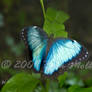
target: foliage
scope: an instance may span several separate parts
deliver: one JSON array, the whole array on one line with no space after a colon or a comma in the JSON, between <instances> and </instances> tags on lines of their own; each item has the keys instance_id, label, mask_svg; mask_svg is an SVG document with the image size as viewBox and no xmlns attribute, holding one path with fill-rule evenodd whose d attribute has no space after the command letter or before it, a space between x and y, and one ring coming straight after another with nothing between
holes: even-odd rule
<instances>
[{"instance_id":1,"label":"foliage","mask_svg":"<svg viewBox=\"0 0 92 92\"><path fill-rule=\"evenodd\" d=\"M2 92L33 92L34 89L40 81L41 80L37 79L37 76L35 79L35 76L31 76L30 74L25 73L21 73L19 74L18 74L13 77L9 80L8 81L4 87L3 86Z\"/></svg>"},{"instance_id":2,"label":"foliage","mask_svg":"<svg viewBox=\"0 0 92 92\"><path fill-rule=\"evenodd\" d=\"M63 86L65 81L67 77L67 72L63 73L65 74L59 76L58 79L60 87L62 87Z\"/></svg>"},{"instance_id":3,"label":"foliage","mask_svg":"<svg viewBox=\"0 0 92 92\"><path fill-rule=\"evenodd\" d=\"M69 73L65 72L62 76L61 74L58 78L58 81L53 79L52 80L48 79L44 80L42 77L42 80L40 74L34 73L31 74L26 72L20 72L22 73L18 73L13 76L13 77L9 79L2 89L1 92L53 92L51 91L56 92L78 92L76 91L81 92L92 92L92 85L86 88L85 89L85 85L86 85L88 84L84 84L84 81L76 76L77 75L73 73ZM70 79L73 78L77 79L77 81L81 81L79 80L83 81L84 86L83 84L82 86L81 83L78 83L78 84L74 82L75 81ZM75 83L73 85L66 82L70 80L71 80L71 81ZM69 76L71 75L72 77Z\"/></svg>"},{"instance_id":4,"label":"foliage","mask_svg":"<svg viewBox=\"0 0 92 92\"><path fill-rule=\"evenodd\" d=\"M55 36L53 37L66 37L64 38L68 37L68 34L65 30L64 22L69 19L69 15L62 11L59 11L55 9L51 8L47 8L46 14L45 15L44 3L43 5L43 0L40 0L42 6L44 17L45 22L44 20L44 22L43 29L47 32L49 36L52 34Z\"/></svg>"},{"instance_id":5,"label":"foliage","mask_svg":"<svg viewBox=\"0 0 92 92\"><path fill-rule=\"evenodd\" d=\"M50 36L52 34L54 34L54 37L67 37L68 35L68 34L65 30L64 22L69 18L68 14L67 14L62 11L58 11L52 8L48 8L46 14L45 20L43 28L49 35Z\"/></svg>"},{"instance_id":6,"label":"foliage","mask_svg":"<svg viewBox=\"0 0 92 92\"><path fill-rule=\"evenodd\" d=\"M78 86L75 85L71 86L68 90L68 92L92 92L92 87L88 88L81 88Z\"/></svg>"}]
</instances>

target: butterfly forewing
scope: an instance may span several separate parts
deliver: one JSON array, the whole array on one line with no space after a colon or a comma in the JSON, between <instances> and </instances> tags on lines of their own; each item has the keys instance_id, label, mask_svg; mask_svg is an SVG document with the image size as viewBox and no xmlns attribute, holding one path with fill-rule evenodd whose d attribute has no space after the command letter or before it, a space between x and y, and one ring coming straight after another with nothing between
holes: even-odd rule
<instances>
[{"instance_id":1,"label":"butterfly forewing","mask_svg":"<svg viewBox=\"0 0 92 92\"><path fill-rule=\"evenodd\" d=\"M24 39L25 43L27 43L28 46L31 51L32 49L32 51L33 61L32 59L34 66L35 70L38 71L40 70L40 66L44 55L46 51L47 43L48 37L47 39L47 34L41 29L38 27L34 26L32 27L28 27L23 29L22 34L22 38Z\"/></svg>"}]
</instances>

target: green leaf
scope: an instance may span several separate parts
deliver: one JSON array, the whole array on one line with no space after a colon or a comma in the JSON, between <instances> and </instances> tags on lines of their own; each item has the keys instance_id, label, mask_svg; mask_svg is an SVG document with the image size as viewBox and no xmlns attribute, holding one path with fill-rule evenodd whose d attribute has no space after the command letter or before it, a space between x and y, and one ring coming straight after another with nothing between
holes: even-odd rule
<instances>
[{"instance_id":1,"label":"green leaf","mask_svg":"<svg viewBox=\"0 0 92 92\"><path fill-rule=\"evenodd\" d=\"M40 79L41 76L40 73L32 73L32 76L35 78Z\"/></svg>"},{"instance_id":2,"label":"green leaf","mask_svg":"<svg viewBox=\"0 0 92 92\"><path fill-rule=\"evenodd\" d=\"M46 80L46 88L47 92L48 92L50 85L50 80L48 80L50 79Z\"/></svg>"},{"instance_id":3,"label":"green leaf","mask_svg":"<svg viewBox=\"0 0 92 92\"><path fill-rule=\"evenodd\" d=\"M40 81L39 80L39 79L35 78L37 77L34 77L31 75L27 73L20 73L18 74L17 74L9 80L8 81L4 86L5 87L3 87L1 92L33 92L35 88L37 85L37 83L38 85Z\"/></svg>"},{"instance_id":4,"label":"green leaf","mask_svg":"<svg viewBox=\"0 0 92 92\"><path fill-rule=\"evenodd\" d=\"M88 88L81 88L78 86L75 85L71 86L68 90L68 92L92 92L92 87Z\"/></svg>"},{"instance_id":5,"label":"green leaf","mask_svg":"<svg viewBox=\"0 0 92 92\"><path fill-rule=\"evenodd\" d=\"M61 24L65 22L65 21L69 19L69 15L62 11L58 11L58 10L52 8L48 8L46 14L46 18L50 20L51 21L56 21L56 22Z\"/></svg>"},{"instance_id":6,"label":"green leaf","mask_svg":"<svg viewBox=\"0 0 92 92\"><path fill-rule=\"evenodd\" d=\"M78 88L79 89L81 88L77 85L74 85L72 86L69 88L68 87L68 92L75 92L77 90L79 92Z\"/></svg>"},{"instance_id":7,"label":"green leaf","mask_svg":"<svg viewBox=\"0 0 92 92\"><path fill-rule=\"evenodd\" d=\"M58 79L60 87L62 87L64 84L67 77L67 72L63 73L65 74L59 76Z\"/></svg>"},{"instance_id":8,"label":"green leaf","mask_svg":"<svg viewBox=\"0 0 92 92\"><path fill-rule=\"evenodd\" d=\"M46 14L46 16L43 28L48 34L50 36L52 34L54 34L54 37L67 37L68 35L68 34L65 30L64 22L68 19L69 19L69 16L65 13L62 11L58 11L54 9L50 8L48 8Z\"/></svg>"},{"instance_id":9,"label":"green leaf","mask_svg":"<svg viewBox=\"0 0 92 92\"><path fill-rule=\"evenodd\" d=\"M75 92L92 92L92 87L88 88L81 88L77 91L77 89Z\"/></svg>"},{"instance_id":10,"label":"green leaf","mask_svg":"<svg viewBox=\"0 0 92 92\"><path fill-rule=\"evenodd\" d=\"M90 78L89 78L85 80L84 80L86 85L91 86L92 86L92 77Z\"/></svg>"}]
</instances>

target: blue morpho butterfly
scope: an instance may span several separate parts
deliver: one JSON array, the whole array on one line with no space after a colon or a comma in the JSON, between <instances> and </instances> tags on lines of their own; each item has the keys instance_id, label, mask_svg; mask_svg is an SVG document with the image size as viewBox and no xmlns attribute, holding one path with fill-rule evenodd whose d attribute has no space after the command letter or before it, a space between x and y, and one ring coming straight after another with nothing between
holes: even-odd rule
<instances>
[{"instance_id":1,"label":"blue morpho butterfly","mask_svg":"<svg viewBox=\"0 0 92 92\"><path fill-rule=\"evenodd\" d=\"M27 44L29 48L32 52L32 56L33 60L32 59L33 64L33 68L37 71L39 72L40 71L42 66L43 66L42 70L45 75L51 75L55 73L56 72L58 72L62 66L68 64L66 63L71 64L69 63L73 64L73 62L78 62L83 60L87 58L88 57L88 53L85 47L80 44L76 41L71 39L65 38L59 38L53 39L53 37L48 37L48 35L43 31L44 30L36 26L30 26L32 27L27 27L22 30L22 37L23 39Z\"/></svg>"}]
</instances>

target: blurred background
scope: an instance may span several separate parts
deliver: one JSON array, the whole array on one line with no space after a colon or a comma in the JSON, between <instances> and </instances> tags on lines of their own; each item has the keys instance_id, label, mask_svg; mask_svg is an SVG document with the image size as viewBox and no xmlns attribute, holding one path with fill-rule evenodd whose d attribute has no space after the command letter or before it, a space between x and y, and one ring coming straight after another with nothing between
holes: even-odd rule
<instances>
[{"instance_id":1,"label":"blurred background","mask_svg":"<svg viewBox=\"0 0 92 92\"><path fill-rule=\"evenodd\" d=\"M23 43L20 40L20 33L21 29L25 27L26 26L36 25L42 27L44 22L43 15L40 3L40 0L0 0L0 40L0 61L5 58L16 59L16 57L23 57L24 55L23 50L24 52L25 47L23 47ZM66 29L68 32L70 37L79 41L87 47L90 54L90 61L92 58L92 22L92 0L44 0L45 8L50 7L56 8L57 10L61 10L69 14L70 15L70 19L65 23L66 25Z\"/></svg>"},{"instance_id":2,"label":"blurred background","mask_svg":"<svg viewBox=\"0 0 92 92\"><path fill-rule=\"evenodd\" d=\"M26 26L36 25L40 27L42 27L44 22L43 12L42 11L40 3L40 0L0 0L0 62L5 59L8 59L14 61L18 58L22 59L25 58L26 54L24 53L26 49L23 43L20 38L20 35L21 29L25 27ZM65 24L66 26L66 30L68 31L69 35L72 39L75 39L79 41L88 49L90 57L89 56L89 61L92 62L92 0L44 0L45 9L47 9L49 7L56 8L57 10L61 10L69 14L70 18ZM91 68L90 72L92 70ZM92 76L90 75L89 75L90 77Z\"/></svg>"}]
</instances>

